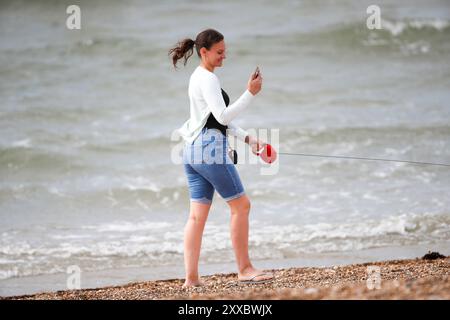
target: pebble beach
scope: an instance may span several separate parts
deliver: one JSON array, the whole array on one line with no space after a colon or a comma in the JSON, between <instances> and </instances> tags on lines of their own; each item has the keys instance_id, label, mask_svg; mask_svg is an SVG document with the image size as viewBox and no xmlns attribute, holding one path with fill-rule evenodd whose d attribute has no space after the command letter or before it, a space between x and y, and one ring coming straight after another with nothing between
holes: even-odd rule
<instances>
[{"instance_id":1,"label":"pebble beach","mask_svg":"<svg viewBox=\"0 0 450 320\"><path fill-rule=\"evenodd\" d=\"M257 0L202 1L188 0L166 1L78 1L81 30L68 28L71 18L68 2L43 0L25 1L1 0L0 9L0 297L43 299L148 299L250 297L332 298L334 290L366 290L366 267L344 265L419 258L429 250L450 254L450 107L450 28L449 1L435 0L379 1L381 28L369 28L371 2L356 0L335 1ZM202 239L201 260L204 288L187 291L180 288L184 271L184 231L190 208L190 193L182 159L183 141L176 132L190 116L189 78L201 62L195 51L184 67L181 61L176 71L167 52L183 38L192 38L209 26L224 34L227 55L222 67L213 70L233 104L247 88L247 80L258 66L264 79L262 91L232 122L271 145L279 156L271 165L254 155L243 141L229 137L230 146L236 150L239 160L236 168L251 203L248 250L259 269L275 269L277 279L269 285L236 286L236 265L230 233L230 206L216 193ZM401 286L432 276L419 267L412 278L381 267L381 289L364 292L363 298L379 295L392 285L399 295ZM69 275L82 274L80 285L68 286ZM75 292L56 292L71 288L82 288Z\"/></svg>"},{"instance_id":2,"label":"pebble beach","mask_svg":"<svg viewBox=\"0 0 450 320\"><path fill-rule=\"evenodd\" d=\"M100 288L52 292L2 298L6 299L31 300L156 300L175 299L179 300L198 299L206 300L213 299L247 300L256 299L308 299L425 299L450 299L450 256L445 256L428 254L421 258L406 260L397 260L320 268L316 267L279 269L270 270L275 274L275 280L268 283L256 284L242 284L238 282L236 273L207 275L201 278L205 286L186 289L182 288L183 279L174 279L131 283L126 285ZM378 282L370 282L368 270L378 270Z\"/></svg>"}]
</instances>

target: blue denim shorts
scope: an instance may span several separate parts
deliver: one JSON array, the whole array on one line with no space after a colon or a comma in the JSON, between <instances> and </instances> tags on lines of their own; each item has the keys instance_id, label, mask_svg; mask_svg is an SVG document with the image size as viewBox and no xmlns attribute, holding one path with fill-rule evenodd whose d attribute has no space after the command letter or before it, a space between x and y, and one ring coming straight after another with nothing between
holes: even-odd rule
<instances>
[{"instance_id":1,"label":"blue denim shorts","mask_svg":"<svg viewBox=\"0 0 450 320\"><path fill-rule=\"evenodd\" d=\"M244 195L245 192L236 168L232 160L227 151L229 146L227 138L219 130L210 128L203 128L199 135L193 143L185 143L183 151L183 162L189 188L190 198L193 201L210 204L212 201L215 189L225 201L230 201Z\"/></svg>"}]
</instances>

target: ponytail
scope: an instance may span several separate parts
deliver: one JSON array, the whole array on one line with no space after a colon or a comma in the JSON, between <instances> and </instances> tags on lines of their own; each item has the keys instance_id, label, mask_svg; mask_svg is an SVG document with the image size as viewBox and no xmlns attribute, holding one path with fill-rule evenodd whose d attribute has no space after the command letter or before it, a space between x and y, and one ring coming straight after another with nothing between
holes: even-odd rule
<instances>
[{"instance_id":1,"label":"ponytail","mask_svg":"<svg viewBox=\"0 0 450 320\"><path fill-rule=\"evenodd\" d=\"M176 46L169 50L169 55L171 55L172 61L173 64L175 69L177 68L177 64L178 60L184 58L184 65L186 65L188 59L192 56L195 43L195 41L189 38L187 38L177 43L179 44L176 45Z\"/></svg>"}]
</instances>

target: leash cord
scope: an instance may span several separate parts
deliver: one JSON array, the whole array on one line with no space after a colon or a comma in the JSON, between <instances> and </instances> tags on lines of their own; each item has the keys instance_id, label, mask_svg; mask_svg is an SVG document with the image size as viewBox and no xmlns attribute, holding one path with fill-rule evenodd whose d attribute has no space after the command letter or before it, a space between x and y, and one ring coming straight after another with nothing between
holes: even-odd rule
<instances>
[{"instance_id":1,"label":"leash cord","mask_svg":"<svg viewBox=\"0 0 450 320\"><path fill-rule=\"evenodd\" d=\"M286 155L303 156L314 157L335 158L350 159L363 160L380 161L399 162L412 164L419 165L426 165L443 166L450 167L450 164L442 163L421 162L417 161L400 160L394 159L371 158L361 157L340 156L324 155L313 154L295 153L279 152L280 155Z\"/></svg>"}]
</instances>

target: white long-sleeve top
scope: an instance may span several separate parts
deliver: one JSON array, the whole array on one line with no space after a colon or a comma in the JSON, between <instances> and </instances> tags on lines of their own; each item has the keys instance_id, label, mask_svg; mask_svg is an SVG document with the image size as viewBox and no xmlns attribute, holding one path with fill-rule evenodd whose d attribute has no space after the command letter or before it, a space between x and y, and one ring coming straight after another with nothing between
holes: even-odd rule
<instances>
[{"instance_id":1,"label":"white long-sleeve top","mask_svg":"<svg viewBox=\"0 0 450 320\"><path fill-rule=\"evenodd\" d=\"M223 99L220 82L216 75L203 67L198 66L191 75L188 90L190 102L190 118L177 130L186 142L192 143L200 133L206 123L209 116L212 113L218 122L228 126L228 133L234 135L243 141L249 133L231 122L240 112L246 108L254 97L248 89L232 104L227 107Z\"/></svg>"}]
</instances>

